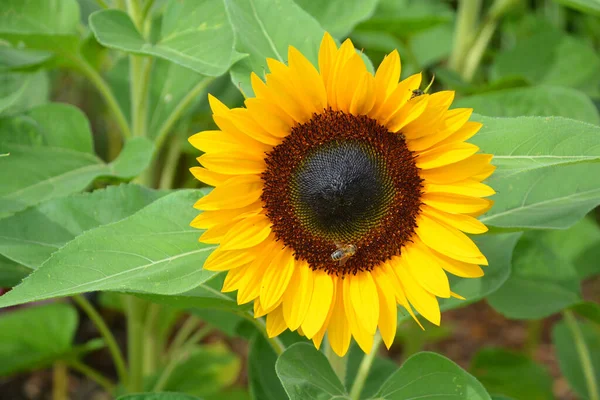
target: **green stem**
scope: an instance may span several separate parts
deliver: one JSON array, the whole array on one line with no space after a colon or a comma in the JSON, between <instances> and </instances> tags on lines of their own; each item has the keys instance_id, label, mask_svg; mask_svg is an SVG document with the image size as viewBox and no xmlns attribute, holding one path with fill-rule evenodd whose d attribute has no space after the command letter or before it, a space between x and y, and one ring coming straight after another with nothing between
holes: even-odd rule
<instances>
[{"instance_id":1,"label":"green stem","mask_svg":"<svg viewBox=\"0 0 600 400\"><path fill-rule=\"evenodd\" d=\"M86 376L93 381L97 383L107 391L110 394L114 393L115 389L115 385L107 378L102 375L101 373L77 360L68 360L68 366Z\"/></svg>"},{"instance_id":2,"label":"green stem","mask_svg":"<svg viewBox=\"0 0 600 400\"><path fill-rule=\"evenodd\" d=\"M143 351L144 349L144 375L151 375L156 371L158 364L158 344L157 346L158 338L158 328L157 323L161 310L161 306L157 304L150 304L147 311L144 326Z\"/></svg>"},{"instance_id":3,"label":"green stem","mask_svg":"<svg viewBox=\"0 0 600 400\"><path fill-rule=\"evenodd\" d=\"M144 356L144 321L146 306L146 302L143 300L131 295L126 297L127 334L128 340L129 381L129 392L140 392L143 388Z\"/></svg>"},{"instance_id":4,"label":"green stem","mask_svg":"<svg viewBox=\"0 0 600 400\"><path fill-rule=\"evenodd\" d=\"M448 64L449 68L457 72L460 72L467 52L473 41L481 10L482 0L459 0L454 38L453 49Z\"/></svg>"},{"instance_id":5,"label":"green stem","mask_svg":"<svg viewBox=\"0 0 600 400\"><path fill-rule=\"evenodd\" d=\"M181 99L177 105L158 130L156 138L155 152L157 153L161 148L168 134L175 123L193 100L197 98L202 92L206 90L207 86L214 81L214 78L205 78L194 86L186 95L185 97Z\"/></svg>"},{"instance_id":6,"label":"green stem","mask_svg":"<svg viewBox=\"0 0 600 400\"><path fill-rule=\"evenodd\" d=\"M471 82L480 64L484 54L490 42L502 16L519 0L495 0L490 9L473 45L467 54L464 61L464 66L462 72L462 76L467 82Z\"/></svg>"},{"instance_id":7,"label":"green stem","mask_svg":"<svg viewBox=\"0 0 600 400\"><path fill-rule=\"evenodd\" d=\"M534 356L540 342L543 329L543 325L541 320L530 320L527 324L527 339L525 345L525 352L531 356Z\"/></svg>"},{"instance_id":8,"label":"green stem","mask_svg":"<svg viewBox=\"0 0 600 400\"><path fill-rule=\"evenodd\" d=\"M563 310L563 317L574 339L577 351L581 364L586 382L587 392L588 390L589 400L600 400L600 393L598 388L598 384L595 378L595 372L593 364L591 360L590 353L584 339L583 334L575 317L570 310Z\"/></svg>"},{"instance_id":9,"label":"green stem","mask_svg":"<svg viewBox=\"0 0 600 400\"><path fill-rule=\"evenodd\" d=\"M103 97L109 109L115 118L120 130L125 138L131 137L131 132L126 119L115 97L107 83L95 69L81 56L77 56L71 58L76 64L79 69L92 83Z\"/></svg>"},{"instance_id":10,"label":"green stem","mask_svg":"<svg viewBox=\"0 0 600 400\"><path fill-rule=\"evenodd\" d=\"M361 393L363 389L370 370L376 356L378 352L379 347L382 341L381 335L377 332L374 338L373 346L370 353L365 355L360 365L351 390L350 395L351 400L359 400Z\"/></svg>"},{"instance_id":11,"label":"green stem","mask_svg":"<svg viewBox=\"0 0 600 400\"><path fill-rule=\"evenodd\" d=\"M266 324L264 318L254 318L254 315L250 312L238 311L234 311L235 314L238 315L252 323L259 331L268 342L271 346L274 351L278 356L282 354L285 349L285 346L281 340L277 337L270 338L266 330Z\"/></svg>"},{"instance_id":12,"label":"green stem","mask_svg":"<svg viewBox=\"0 0 600 400\"><path fill-rule=\"evenodd\" d=\"M159 187L161 189L172 189L175 177L177 171L177 167L181 151L181 141L176 137L175 137L168 149L164 165L161 176Z\"/></svg>"},{"instance_id":13,"label":"green stem","mask_svg":"<svg viewBox=\"0 0 600 400\"><path fill-rule=\"evenodd\" d=\"M126 366L123 355L118 345L114 336L102 317L88 300L83 295L76 295L71 298L86 314L95 325L105 342L113 360L119 379L124 384L126 384L128 377Z\"/></svg>"},{"instance_id":14,"label":"green stem","mask_svg":"<svg viewBox=\"0 0 600 400\"><path fill-rule=\"evenodd\" d=\"M345 382L347 370L347 358L348 352L344 357L340 357L335 353L327 340L323 339L324 341L324 351L325 355L328 360L331 367L339 379L343 386Z\"/></svg>"},{"instance_id":15,"label":"green stem","mask_svg":"<svg viewBox=\"0 0 600 400\"><path fill-rule=\"evenodd\" d=\"M201 322L198 318L193 316L189 316L177 332L173 340L170 345L167 353L168 357L172 357L173 355L177 353L178 349L181 348L190 335L200 326Z\"/></svg>"},{"instance_id":16,"label":"green stem","mask_svg":"<svg viewBox=\"0 0 600 400\"><path fill-rule=\"evenodd\" d=\"M104 9L108 9L110 8L107 3L103 0L96 0L96 1L100 7Z\"/></svg>"},{"instance_id":17,"label":"green stem","mask_svg":"<svg viewBox=\"0 0 600 400\"><path fill-rule=\"evenodd\" d=\"M68 400L68 372L67 367L64 362L60 361L54 362L53 371L53 375L52 400Z\"/></svg>"}]
</instances>

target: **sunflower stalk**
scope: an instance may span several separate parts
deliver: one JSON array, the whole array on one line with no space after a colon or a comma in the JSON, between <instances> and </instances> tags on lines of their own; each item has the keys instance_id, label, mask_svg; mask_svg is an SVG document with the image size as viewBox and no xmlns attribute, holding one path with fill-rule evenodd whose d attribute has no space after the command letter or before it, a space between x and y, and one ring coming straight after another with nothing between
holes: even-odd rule
<instances>
[{"instance_id":1,"label":"sunflower stalk","mask_svg":"<svg viewBox=\"0 0 600 400\"><path fill-rule=\"evenodd\" d=\"M574 339L576 349L581 365L586 384L587 389L589 396L589 400L600 400L600 393L596 377L593 363L591 358L589 349L583 337L583 334L573 313L569 309L562 312L564 320Z\"/></svg>"},{"instance_id":2,"label":"sunflower stalk","mask_svg":"<svg viewBox=\"0 0 600 400\"><path fill-rule=\"evenodd\" d=\"M333 350L328 340L324 340L324 352L327 359L331 367L339 379L342 384L344 384L346 376L347 370L347 359L348 353L342 357L338 356Z\"/></svg>"},{"instance_id":3,"label":"sunflower stalk","mask_svg":"<svg viewBox=\"0 0 600 400\"><path fill-rule=\"evenodd\" d=\"M373 346L370 353L366 354L361 362L350 393L350 398L353 400L359 400L360 396L365 384L371 368L377 354L382 341L382 338L379 332L374 335Z\"/></svg>"}]
</instances>

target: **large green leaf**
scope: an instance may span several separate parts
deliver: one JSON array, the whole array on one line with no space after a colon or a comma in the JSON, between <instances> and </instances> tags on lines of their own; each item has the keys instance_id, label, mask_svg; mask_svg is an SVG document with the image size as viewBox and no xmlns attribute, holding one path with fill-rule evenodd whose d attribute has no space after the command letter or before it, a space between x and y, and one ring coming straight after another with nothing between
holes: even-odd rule
<instances>
[{"instance_id":1,"label":"large green leaf","mask_svg":"<svg viewBox=\"0 0 600 400\"><path fill-rule=\"evenodd\" d=\"M156 42L151 42L145 39L136 28L133 22L126 13L118 10L104 10L93 13L90 17L90 26L99 42L105 46L133 53L160 57L205 75L218 76L226 72L233 63L240 59L240 55L236 53L233 46L234 42L232 29L228 23L222 1L204 0L191 1L193 2L168 1L162 19L160 36Z\"/></svg>"},{"instance_id":2,"label":"large green leaf","mask_svg":"<svg viewBox=\"0 0 600 400\"><path fill-rule=\"evenodd\" d=\"M55 303L47 305L26 308L0 314L0 376L6 375L32 368L39 368L50 364L55 360L61 358L70 351L78 322L77 312L74 308L66 304Z\"/></svg>"},{"instance_id":3,"label":"large green leaf","mask_svg":"<svg viewBox=\"0 0 600 400\"><path fill-rule=\"evenodd\" d=\"M559 234L565 238L573 234L568 230L548 233L547 231L537 232L526 232L516 247L512 265L512 274L502 287L488 297L488 301L495 310L512 319L541 319L581 301L581 293L578 275L571 261L561 253L562 246L556 246L547 236Z\"/></svg>"},{"instance_id":4,"label":"large green leaf","mask_svg":"<svg viewBox=\"0 0 600 400\"><path fill-rule=\"evenodd\" d=\"M597 16L600 16L600 0L554 0L554 1L563 5L580 11L586 13Z\"/></svg>"},{"instance_id":5,"label":"large green leaf","mask_svg":"<svg viewBox=\"0 0 600 400\"><path fill-rule=\"evenodd\" d=\"M0 253L14 261L33 269L38 268L54 252L85 231L123 219L138 211L164 194L141 186L133 185L121 185L119 186L110 186L103 190L50 200L1 220L0 229Z\"/></svg>"},{"instance_id":6,"label":"large green leaf","mask_svg":"<svg viewBox=\"0 0 600 400\"><path fill-rule=\"evenodd\" d=\"M541 116L560 116L574 119L594 124L600 124L600 114L590 98L577 90L565 87L540 85L541 86L505 89L461 98L453 104L457 107L471 107L479 114L495 117Z\"/></svg>"},{"instance_id":7,"label":"large green leaf","mask_svg":"<svg viewBox=\"0 0 600 400\"><path fill-rule=\"evenodd\" d=\"M296 0L295 2L318 21L324 29L337 38L342 38L348 35L357 24L363 21L372 15L379 0L332 0L325 2L321 2L310 0Z\"/></svg>"},{"instance_id":8,"label":"large green leaf","mask_svg":"<svg viewBox=\"0 0 600 400\"><path fill-rule=\"evenodd\" d=\"M539 229L566 228L577 222L591 209L600 203L600 127L559 117L544 117L496 118L478 116L474 118L485 125L471 141L480 147L482 151L494 155L492 163L498 167L487 183L498 192L493 198L495 205L480 220L488 225L510 228L534 228Z\"/></svg>"},{"instance_id":9,"label":"large green leaf","mask_svg":"<svg viewBox=\"0 0 600 400\"><path fill-rule=\"evenodd\" d=\"M553 398L552 385L552 377L547 370L524 355L510 352L502 349L482 349L474 357L470 371L485 387L491 393L510 396L516 400L547 400Z\"/></svg>"},{"instance_id":10,"label":"large green leaf","mask_svg":"<svg viewBox=\"0 0 600 400\"><path fill-rule=\"evenodd\" d=\"M3 115L15 114L24 111L48 101L49 84L47 76L45 72L42 71L34 73L0 72L0 116Z\"/></svg>"},{"instance_id":11,"label":"large green leaf","mask_svg":"<svg viewBox=\"0 0 600 400\"><path fill-rule=\"evenodd\" d=\"M0 153L10 153L10 156L0 158L0 169L8 172L0 175L0 216L16 212L35 204L83 190L96 178L102 176L112 176L125 179L135 177L146 168L150 161L153 149L152 143L147 138L135 138L127 142L120 156L110 164L106 164L94 154L91 133L88 121L79 109L65 104L53 103L39 106L22 115L0 119Z\"/></svg>"},{"instance_id":12,"label":"large green leaf","mask_svg":"<svg viewBox=\"0 0 600 400\"><path fill-rule=\"evenodd\" d=\"M286 393L276 373L275 368L277 357L273 349L260 333L256 333L251 341L248 359L248 374L249 388L253 399L270 400L278 400L286 398Z\"/></svg>"},{"instance_id":13,"label":"large green leaf","mask_svg":"<svg viewBox=\"0 0 600 400\"><path fill-rule=\"evenodd\" d=\"M262 77L267 69L266 58L273 58L283 62L287 60L288 46L293 45L311 61L313 65L317 65L318 48L324 33L323 29L315 19L303 10L291 0L280 0L276 2L268 0L225 0L226 9L234 31L236 40L236 49L240 52L249 54L249 57L235 64L231 70L232 81L236 86L240 85L246 95L250 97L253 93L250 83L250 73L253 72Z\"/></svg>"},{"instance_id":14,"label":"large green leaf","mask_svg":"<svg viewBox=\"0 0 600 400\"><path fill-rule=\"evenodd\" d=\"M28 268L23 266L1 255L0 256L0 288L7 288L12 287L16 285L25 277L32 271Z\"/></svg>"},{"instance_id":15,"label":"large green leaf","mask_svg":"<svg viewBox=\"0 0 600 400\"><path fill-rule=\"evenodd\" d=\"M291 346L283 352L276 362L276 372L290 400L306 400L349 399L342 383L341 383L324 355L315 348L314 345L306 343L299 343Z\"/></svg>"},{"instance_id":16,"label":"large green leaf","mask_svg":"<svg viewBox=\"0 0 600 400\"><path fill-rule=\"evenodd\" d=\"M422 352L410 357L383 385L376 396L377 399L396 400L416 399L425 400L453 399L478 400L491 400L489 396L482 385L476 379L450 360L438 354L426 352Z\"/></svg>"},{"instance_id":17,"label":"large green leaf","mask_svg":"<svg viewBox=\"0 0 600 400\"><path fill-rule=\"evenodd\" d=\"M39 66L47 61L52 57L52 53L47 51L27 50L9 46L7 43L0 43L0 71L23 70L31 69Z\"/></svg>"},{"instance_id":18,"label":"large green leaf","mask_svg":"<svg viewBox=\"0 0 600 400\"><path fill-rule=\"evenodd\" d=\"M16 44L24 45L31 48L56 51L66 54L75 51L78 45L79 5L76 0L3 0L0 4L0 37Z\"/></svg>"},{"instance_id":19,"label":"large green leaf","mask_svg":"<svg viewBox=\"0 0 600 400\"><path fill-rule=\"evenodd\" d=\"M595 382L600 382L600 336L598 333L598 327L590 323L586 323L573 321L574 326L568 326L564 320L554 326L552 332L552 341L555 348L561 372L566 378L573 389L584 399L589 399L590 395L586 381L586 376L582 366L580 351L585 351L590 359L592 371L595 373L590 379L595 379Z\"/></svg>"},{"instance_id":20,"label":"large green leaf","mask_svg":"<svg viewBox=\"0 0 600 400\"><path fill-rule=\"evenodd\" d=\"M600 57L591 46L578 38L567 35L562 32L548 29L541 29L529 37L520 39L514 47L499 54L492 68L492 74L495 79L518 76L526 79L531 83L573 87L581 89L591 94L598 95L598 90L597 86L600 82Z\"/></svg>"},{"instance_id":21,"label":"large green leaf","mask_svg":"<svg viewBox=\"0 0 600 400\"><path fill-rule=\"evenodd\" d=\"M197 241L199 232L188 225L197 213L191 206L201 195L201 191L181 190L161 198L126 219L87 231L73 240L56 252L44 264L10 292L0 297L0 307L90 291L107 290L133 291L171 295L186 292L208 280L215 273L201 269L205 260L215 246L202 244Z\"/></svg>"}]
</instances>

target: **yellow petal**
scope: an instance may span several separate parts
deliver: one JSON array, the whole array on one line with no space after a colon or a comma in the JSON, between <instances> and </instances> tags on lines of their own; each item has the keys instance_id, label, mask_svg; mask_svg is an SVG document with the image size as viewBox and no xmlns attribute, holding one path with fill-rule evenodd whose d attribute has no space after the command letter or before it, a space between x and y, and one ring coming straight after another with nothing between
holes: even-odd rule
<instances>
[{"instance_id":1,"label":"yellow petal","mask_svg":"<svg viewBox=\"0 0 600 400\"><path fill-rule=\"evenodd\" d=\"M342 67L338 73L338 78L334 85L336 92L337 109L346 112L350 112L351 104L358 87L361 83L362 77L368 74L363 60L355 51L349 59ZM369 96L369 99L374 99L374 96Z\"/></svg>"},{"instance_id":2,"label":"yellow petal","mask_svg":"<svg viewBox=\"0 0 600 400\"><path fill-rule=\"evenodd\" d=\"M191 136L188 140L191 145L200 150L207 153L210 152L216 152L239 151L248 153L248 148L229 133L217 130L211 130L200 132ZM254 151L259 154L269 150L270 146L262 144L262 145L250 150Z\"/></svg>"},{"instance_id":3,"label":"yellow petal","mask_svg":"<svg viewBox=\"0 0 600 400\"><path fill-rule=\"evenodd\" d=\"M350 39L346 39L335 53L326 87L328 96L328 103L331 108L335 110L339 110L337 100L338 91L337 89L340 85L341 79L345 78L342 74L342 70L347 62L351 59L353 55L356 55L355 49Z\"/></svg>"},{"instance_id":4,"label":"yellow petal","mask_svg":"<svg viewBox=\"0 0 600 400\"><path fill-rule=\"evenodd\" d=\"M373 107L375 100L373 93L374 92L375 82L373 77L369 72L365 72L360 80L358 85L355 90L350 104L349 111L353 115L366 115Z\"/></svg>"},{"instance_id":5,"label":"yellow petal","mask_svg":"<svg viewBox=\"0 0 600 400\"><path fill-rule=\"evenodd\" d=\"M264 214L260 214L245 218L235 224L228 232L225 236L221 245L224 250L228 250L243 249L255 246L262 242L270 235L272 223Z\"/></svg>"},{"instance_id":6,"label":"yellow petal","mask_svg":"<svg viewBox=\"0 0 600 400\"><path fill-rule=\"evenodd\" d=\"M198 200L193 207L203 210L236 209L243 207L258 201L262 193L263 183L259 175L242 175L233 177L222 184L216 187L207 195Z\"/></svg>"},{"instance_id":7,"label":"yellow petal","mask_svg":"<svg viewBox=\"0 0 600 400\"><path fill-rule=\"evenodd\" d=\"M439 253L425 245L422 250L430 252L430 257L436 261L434 262L446 271L459 277L468 278L476 278L484 275L484 271L477 265L456 260Z\"/></svg>"},{"instance_id":8,"label":"yellow petal","mask_svg":"<svg viewBox=\"0 0 600 400\"><path fill-rule=\"evenodd\" d=\"M282 333L287 327L283 317L282 307L280 306L274 310L267 314L266 321L266 328L268 337L272 338Z\"/></svg>"},{"instance_id":9,"label":"yellow petal","mask_svg":"<svg viewBox=\"0 0 600 400\"><path fill-rule=\"evenodd\" d=\"M417 220L417 227L415 231L419 237L426 245L439 252L450 257L458 260L480 264L487 264L487 261L483 255L471 239L457 229L435 220L424 214L420 214Z\"/></svg>"},{"instance_id":10,"label":"yellow petal","mask_svg":"<svg viewBox=\"0 0 600 400\"><path fill-rule=\"evenodd\" d=\"M445 298L450 298L450 288L448 279L441 267L435 264L427 252L423 251L421 246L410 244L403 248L402 256L405 261L403 265L408 268L411 274L422 287L434 295ZM416 237L414 240L417 241Z\"/></svg>"},{"instance_id":11,"label":"yellow petal","mask_svg":"<svg viewBox=\"0 0 600 400\"><path fill-rule=\"evenodd\" d=\"M288 66L278 61L271 58L267 58L267 63L271 73L266 75L267 86L273 89L272 93L282 98L286 98L288 102L292 102L300 122L308 121L316 110L315 105L311 103L303 88L298 88L295 82L295 77L290 70ZM323 111L318 109L318 112Z\"/></svg>"},{"instance_id":12,"label":"yellow petal","mask_svg":"<svg viewBox=\"0 0 600 400\"><path fill-rule=\"evenodd\" d=\"M393 288L395 297L398 304L402 305L403 307L421 328L424 329L422 325L414 313L410 304L406 296L406 292L396 271L400 264L400 257L392 257L392 259L384 263L379 266L384 276L380 279L384 279L390 282Z\"/></svg>"},{"instance_id":13,"label":"yellow petal","mask_svg":"<svg viewBox=\"0 0 600 400\"><path fill-rule=\"evenodd\" d=\"M271 147L280 143L280 139L272 135L266 130L263 127L261 122L254 119L252 114L248 109L242 108L235 108L230 111L230 118L234 125L241 131L256 141L265 144L260 148L267 148L262 152L270 150Z\"/></svg>"},{"instance_id":14,"label":"yellow petal","mask_svg":"<svg viewBox=\"0 0 600 400\"><path fill-rule=\"evenodd\" d=\"M421 205L421 211L431 217L447 224L464 232L472 234L481 234L487 232L488 229L485 225L475 218L468 215L458 214L453 214L425 205Z\"/></svg>"},{"instance_id":15,"label":"yellow petal","mask_svg":"<svg viewBox=\"0 0 600 400\"><path fill-rule=\"evenodd\" d=\"M381 268L377 267L371 272L377 287L379 302L379 317L378 324L381 335L386 346L389 350L393 342L396 334L397 324L397 308L394 293L395 291L390 281L387 276Z\"/></svg>"},{"instance_id":16,"label":"yellow petal","mask_svg":"<svg viewBox=\"0 0 600 400\"><path fill-rule=\"evenodd\" d=\"M457 182L473 177L489 166L492 156L487 154L475 154L467 159L441 167L421 171L420 174L422 178L431 183L446 184Z\"/></svg>"},{"instance_id":17,"label":"yellow petal","mask_svg":"<svg viewBox=\"0 0 600 400\"><path fill-rule=\"evenodd\" d=\"M198 158L198 160L204 167L216 172L223 174L235 175L250 174L261 174L266 168L265 162L262 156L258 158L241 152L229 151L230 152L211 153L207 153Z\"/></svg>"},{"instance_id":18,"label":"yellow petal","mask_svg":"<svg viewBox=\"0 0 600 400\"><path fill-rule=\"evenodd\" d=\"M377 120L381 123L384 124L399 110L406 105L412 95L412 91L418 89L421 83L421 73L417 73L407 78L399 83L385 101L378 107L374 107L368 115L372 118Z\"/></svg>"},{"instance_id":19,"label":"yellow petal","mask_svg":"<svg viewBox=\"0 0 600 400\"><path fill-rule=\"evenodd\" d=\"M326 273L322 271L314 271L313 274L313 292L308 310L305 318L301 326L303 332L308 339L311 339L322 327L325 322L331 304L333 300L332 298L334 291L332 278Z\"/></svg>"},{"instance_id":20,"label":"yellow petal","mask_svg":"<svg viewBox=\"0 0 600 400\"><path fill-rule=\"evenodd\" d=\"M480 130L483 125L482 123L471 121L467 121L462 127L452 134L438 143L440 145L451 143L461 142L465 141L469 139L473 136Z\"/></svg>"},{"instance_id":21,"label":"yellow petal","mask_svg":"<svg viewBox=\"0 0 600 400\"><path fill-rule=\"evenodd\" d=\"M423 188L423 193L448 193L474 197L487 197L495 194L496 192L490 187L473 179L465 179L465 180L448 184L437 184L425 182Z\"/></svg>"},{"instance_id":22,"label":"yellow petal","mask_svg":"<svg viewBox=\"0 0 600 400\"><path fill-rule=\"evenodd\" d=\"M208 185L213 186L217 186L222 184L226 181L231 178L231 175L227 175L214 172L206 169L202 167L191 167L190 171L196 179Z\"/></svg>"},{"instance_id":23,"label":"yellow petal","mask_svg":"<svg viewBox=\"0 0 600 400\"><path fill-rule=\"evenodd\" d=\"M451 213L473 213L481 211L488 208L490 200L457 194L443 193L424 193L422 196L421 201L426 204L439 210Z\"/></svg>"},{"instance_id":24,"label":"yellow petal","mask_svg":"<svg viewBox=\"0 0 600 400\"><path fill-rule=\"evenodd\" d=\"M260 292L260 301L263 308L267 309L271 307L281 300L284 293L289 283L294 271L295 264L292 250L286 247L279 252L273 259L268 267L262 280L262 284Z\"/></svg>"},{"instance_id":25,"label":"yellow petal","mask_svg":"<svg viewBox=\"0 0 600 400\"><path fill-rule=\"evenodd\" d=\"M376 286L370 272L360 272L344 277L350 281L349 288L353 307L357 316L358 321L367 332L374 335L377 328L377 322L379 318L379 301Z\"/></svg>"},{"instance_id":26,"label":"yellow petal","mask_svg":"<svg viewBox=\"0 0 600 400\"><path fill-rule=\"evenodd\" d=\"M238 304L245 304L259 297L263 278L268 267L272 259L277 255L280 250L280 246L276 242L274 236L272 236L259 245L253 248L252 251L255 257L253 261L250 263L245 276L239 282L238 287L237 300Z\"/></svg>"},{"instance_id":27,"label":"yellow petal","mask_svg":"<svg viewBox=\"0 0 600 400\"><path fill-rule=\"evenodd\" d=\"M313 272L304 260L296 261L296 267L290 284L283 296L282 307L285 320L291 331L295 330L301 325L305 318L308 311L313 293Z\"/></svg>"},{"instance_id":28,"label":"yellow petal","mask_svg":"<svg viewBox=\"0 0 600 400\"><path fill-rule=\"evenodd\" d=\"M379 108L394 90L398 84L400 76L401 68L400 57L398 51L394 50L386 56L378 68L375 75L375 100L373 108Z\"/></svg>"},{"instance_id":29,"label":"yellow petal","mask_svg":"<svg viewBox=\"0 0 600 400\"><path fill-rule=\"evenodd\" d=\"M320 112L326 108L327 108L327 94L321 77L316 69L297 49L292 46L289 46L288 55L288 62L291 73L296 79L296 83L299 87L300 90L304 90L311 103L313 104L316 112Z\"/></svg>"},{"instance_id":30,"label":"yellow petal","mask_svg":"<svg viewBox=\"0 0 600 400\"><path fill-rule=\"evenodd\" d=\"M220 246L212 252L206 260L203 267L205 270L214 271L224 271L239 267L248 263L255 259L255 254L251 251L247 249L241 250L227 251Z\"/></svg>"},{"instance_id":31,"label":"yellow petal","mask_svg":"<svg viewBox=\"0 0 600 400\"><path fill-rule=\"evenodd\" d=\"M256 98L249 98L245 100L245 104L254 120L261 124L268 133L273 136L280 139L286 137L291 132L291 128L295 125L295 121L281 109L267 100ZM281 143L278 139L277 144Z\"/></svg>"},{"instance_id":32,"label":"yellow petal","mask_svg":"<svg viewBox=\"0 0 600 400\"><path fill-rule=\"evenodd\" d=\"M222 292L230 292L238 290L241 280L246 276L251 263L247 263L241 267L229 270L226 277L222 288Z\"/></svg>"},{"instance_id":33,"label":"yellow petal","mask_svg":"<svg viewBox=\"0 0 600 400\"><path fill-rule=\"evenodd\" d=\"M388 122L385 124L390 132L398 132L403 130L404 126L418 118L426 110L429 99L429 95L422 95L411 100L390 118Z\"/></svg>"},{"instance_id":34,"label":"yellow petal","mask_svg":"<svg viewBox=\"0 0 600 400\"><path fill-rule=\"evenodd\" d=\"M453 143L443 146L439 146L419 154L415 161L417 166L422 169L427 169L436 168L463 160L475 154L480 148L472 144L459 142L461 143Z\"/></svg>"},{"instance_id":35,"label":"yellow petal","mask_svg":"<svg viewBox=\"0 0 600 400\"><path fill-rule=\"evenodd\" d=\"M190 224L193 227L200 229L207 229L222 223L241 219L242 218L252 216L257 214L263 210L262 202L256 202L247 206L236 209L205 211L198 215Z\"/></svg>"},{"instance_id":36,"label":"yellow petal","mask_svg":"<svg viewBox=\"0 0 600 400\"><path fill-rule=\"evenodd\" d=\"M332 349L337 355L341 357L345 355L350 344L351 334L349 324L344 310L343 291L343 279L336 279L336 291L335 302L332 307L332 313L327 330L329 343Z\"/></svg>"},{"instance_id":37,"label":"yellow petal","mask_svg":"<svg viewBox=\"0 0 600 400\"><path fill-rule=\"evenodd\" d=\"M477 173L476 174L471 176L471 178L476 180L480 182L486 179L495 171L496 167L494 165L488 164L490 165L487 165Z\"/></svg>"},{"instance_id":38,"label":"yellow petal","mask_svg":"<svg viewBox=\"0 0 600 400\"><path fill-rule=\"evenodd\" d=\"M328 84L331 74L331 70L335 61L336 51L337 53L337 47L334 40L328 32L325 32L320 45L319 56L319 69L325 88L327 88Z\"/></svg>"},{"instance_id":39,"label":"yellow petal","mask_svg":"<svg viewBox=\"0 0 600 400\"><path fill-rule=\"evenodd\" d=\"M441 127L443 126L443 121L454 98L454 91L442 91L428 95L429 98L426 110L423 111L419 119L407 124L403 130L403 133L407 139L412 140L434 133Z\"/></svg>"},{"instance_id":40,"label":"yellow petal","mask_svg":"<svg viewBox=\"0 0 600 400\"><path fill-rule=\"evenodd\" d=\"M400 264L396 271L403 284L408 300L421 315L432 323L439 326L441 319L441 314L436 296L423 288L413 277L403 259L400 259Z\"/></svg>"},{"instance_id":41,"label":"yellow petal","mask_svg":"<svg viewBox=\"0 0 600 400\"><path fill-rule=\"evenodd\" d=\"M347 276L343 281L343 292L344 308L352 334L359 346L365 353L370 353L372 347L374 335L368 332L359 321L360 317L355 310L352 299L352 291L350 287L350 281Z\"/></svg>"},{"instance_id":42,"label":"yellow petal","mask_svg":"<svg viewBox=\"0 0 600 400\"><path fill-rule=\"evenodd\" d=\"M236 223L236 221L226 221L228 222L221 223L212 227L208 229L200 236L199 241L204 243L215 244L219 244L224 238L227 233Z\"/></svg>"},{"instance_id":43,"label":"yellow petal","mask_svg":"<svg viewBox=\"0 0 600 400\"><path fill-rule=\"evenodd\" d=\"M472 109L466 109L457 109L449 110L445 115L441 125L436 127L424 135L414 140L408 147L414 151L421 151L436 145L449 144L446 140L457 132L462 132L456 138L465 138L459 141L463 141L472 136L476 133L478 129L477 124L473 125L467 122L472 113ZM468 128L464 131L461 131L464 127ZM457 140L450 141L456 143ZM473 130L475 126L477 129Z\"/></svg>"}]
</instances>

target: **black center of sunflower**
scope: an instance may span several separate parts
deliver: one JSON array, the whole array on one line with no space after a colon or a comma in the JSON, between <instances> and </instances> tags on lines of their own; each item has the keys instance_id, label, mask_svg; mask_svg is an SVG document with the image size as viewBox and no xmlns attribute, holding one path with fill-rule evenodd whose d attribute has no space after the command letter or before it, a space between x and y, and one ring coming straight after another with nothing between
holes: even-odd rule
<instances>
[{"instance_id":1,"label":"black center of sunflower","mask_svg":"<svg viewBox=\"0 0 600 400\"><path fill-rule=\"evenodd\" d=\"M329 109L314 115L310 121L295 126L289 135L266 156L267 167L262 176L264 183L262 198L276 238L294 250L295 258L306 260L313 270L322 269L331 274L346 274L369 269L401 253L402 248L413 236L421 201L421 179L413 157L401 134L389 132L376 121L365 116L357 116Z\"/></svg>"},{"instance_id":2,"label":"black center of sunflower","mask_svg":"<svg viewBox=\"0 0 600 400\"><path fill-rule=\"evenodd\" d=\"M293 173L291 188L292 205L296 208L299 219L306 228L316 230L323 236L339 242L348 242L358 239L376 225L384 214L386 205L393 196L394 190L393 184L387 173L385 164L369 144L362 141L355 140L351 141L333 141L313 149Z\"/></svg>"}]
</instances>

